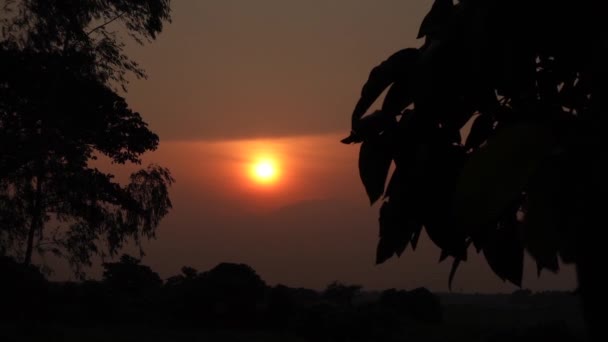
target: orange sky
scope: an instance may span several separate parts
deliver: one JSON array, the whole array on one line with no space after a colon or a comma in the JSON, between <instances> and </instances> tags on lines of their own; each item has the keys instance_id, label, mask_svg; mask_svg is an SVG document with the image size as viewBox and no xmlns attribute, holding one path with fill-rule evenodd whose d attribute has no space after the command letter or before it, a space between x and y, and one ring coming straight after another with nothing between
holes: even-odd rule
<instances>
[{"instance_id":1,"label":"orange sky","mask_svg":"<svg viewBox=\"0 0 608 342\"><path fill-rule=\"evenodd\" d=\"M146 156L144 163L154 162L171 167L177 181L171 192L174 208L161 224L157 239L145 244L146 256L143 260L164 277L177 274L181 266L188 265L204 271L223 261L242 262L251 265L270 284L282 283L292 286L322 288L333 280L361 284L368 288L380 289L394 287L411 288L417 286L426 286L435 290L446 290L450 263L438 264L439 250L423 235L418 250L413 253L409 247L402 259L393 259L380 266L374 265L378 228L377 224L378 206L370 207L357 173L357 146L340 145L338 134L270 139L201 141L165 141L159 150ZM454 289L469 292L511 291L516 288L497 279L481 257L475 255L461 267L454 283ZM527 259L524 286L535 289L571 289L575 285L572 267L557 276L545 272L539 280L534 265ZM259 152L276 157L281 166L281 180L272 186L264 187L252 181L248 167ZM131 167L118 172L119 178L125 179ZM57 276L66 274L60 271Z\"/></svg>"},{"instance_id":2,"label":"orange sky","mask_svg":"<svg viewBox=\"0 0 608 342\"><path fill-rule=\"evenodd\" d=\"M149 80L136 80L131 83L127 99L161 137L160 150L144 157L145 162L154 162L170 168L177 181L172 190L174 209L160 225L157 240L147 244L145 262L165 277L176 274L184 264L205 270L222 261L249 263L268 283L321 288L334 280L377 288L426 286L436 290L446 290L450 263L436 264L440 253L425 237L415 254L408 248L403 258L392 260L381 266L374 266L378 207L370 208L357 172L358 147L339 144L349 130L350 114L370 69L392 53L404 47L421 45L414 39L421 20L432 2L428 0L334 0L330 1L236 0L173 1L173 21L154 44L143 47L129 45L128 50L149 73ZM457 274L453 289L469 292L513 291L514 287L504 284L494 276L481 258L473 257ZM546 274L537 280L534 267L528 260L524 286L539 289L551 288L572 289L575 283L572 267L558 276ZM249 173L252 161L262 155L272 156L280 167L277 183L263 186L252 181Z\"/></svg>"}]
</instances>

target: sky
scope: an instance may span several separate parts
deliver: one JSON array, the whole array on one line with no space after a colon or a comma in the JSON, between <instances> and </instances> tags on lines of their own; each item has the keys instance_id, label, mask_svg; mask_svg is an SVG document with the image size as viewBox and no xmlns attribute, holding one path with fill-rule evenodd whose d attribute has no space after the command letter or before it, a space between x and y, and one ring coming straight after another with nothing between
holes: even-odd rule
<instances>
[{"instance_id":1,"label":"sky","mask_svg":"<svg viewBox=\"0 0 608 342\"><path fill-rule=\"evenodd\" d=\"M436 291L446 291L450 262L438 263L439 251L424 234L416 252L409 247L401 258L394 258L379 266L374 264L378 232L378 205L371 207L359 179L357 166L358 146L338 143L350 131L350 115L370 70L391 54L403 48L420 46L422 42L415 39L419 25L433 1L428 0L333 0L329 1L239 0L213 0L197 1L173 0L173 21L153 43L143 46L129 44L126 51L145 68L149 76L147 80L131 80L126 96L129 103L161 138L159 149L144 156L144 163L156 163L170 168L177 181L170 192L174 208L158 227L157 239L144 244L146 255L143 260L164 278L177 274L184 264L204 271L222 262L247 263L268 283L320 289L335 280L372 289L427 287ZM474 255L459 269L452 289L465 292L510 292L517 288L499 280L480 256ZM559 276L545 273L537 279L535 266L527 257L523 287L539 290L575 288L575 276L572 267L564 266ZM265 160L274 164L276 175L272 181L264 181L255 176L255 164ZM116 171L123 176L133 168ZM57 276L68 276L59 268Z\"/></svg>"}]
</instances>

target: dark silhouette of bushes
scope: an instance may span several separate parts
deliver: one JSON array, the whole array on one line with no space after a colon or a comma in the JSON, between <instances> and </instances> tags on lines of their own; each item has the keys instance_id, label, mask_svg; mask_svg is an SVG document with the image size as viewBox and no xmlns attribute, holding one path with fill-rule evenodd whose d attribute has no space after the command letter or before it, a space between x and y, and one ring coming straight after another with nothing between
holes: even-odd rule
<instances>
[{"instance_id":1,"label":"dark silhouette of bushes","mask_svg":"<svg viewBox=\"0 0 608 342\"><path fill-rule=\"evenodd\" d=\"M163 301L168 310L175 319L174 323L199 326L203 326L207 328L239 328L254 327L258 323L256 314L265 296L266 286L264 282L250 266L240 264L223 263L206 272L198 273L192 268L182 268L182 275L170 278L163 289Z\"/></svg>"},{"instance_id":2,"label":"dark silhouette of bushes","mask_svg":"<svg viewBox=\"0 0 608 342\"><path fill-rule=\"evenodd\" d=\"M48 282L36 268L22 265L8 258L0 258L0 270L5 277L2 282L2 319L0 323L0 341L20 340L26 337L31 340L51 340L46 337L53 333L57 341L72 341L76 331L86 331L96 336L98 331L140 332L143 338L153 336L156 332L221 336L227 332L241 336L259 332L265 332L312 341L401 341L405 339L416 340L443 340L453 332L463 330L465 335L497 340L511 337L526 341L533 336L550 336L542 332L543 327L554 329L560 318L555 316L518 325L512 332L493 328L483 329L472 323L473 328L481 330L476 335L459 324L453 324L455 317L444 314L444 306L437 295L424 288L417 288L410 291L391 289L381 292L365 292L360 286L334 282L322 291L289 287L284 285L268 286L250 266L242 264L222 263L207 271L200 272L192 267L183 267L180 274L170 277L164 283L156 272L136 258L125 255L116 262L105 262L103 279L74 282ZM504 310L512 315L522 312L544 312L554 308L551 303L573 297L563 293L531 293L521 291L504 297ZM457 310L474 317L482 317L486 310L495 310L495 304L489 299L488 306L472 305L456 306ZM568 327L563 326L561 336L573 336Z\"/></svg>"},{"instance_id":3,"label":"dark silhouette of bushes","mask_svg":"<svg viewBox=\"0 0 608 342\"><path fill-rule=\"evenodd\" d=\"M379 300L379 304L382 308L393 311L397 314L406 316L412 319L427 323L440 323L442 320L442 309L440 301L438 297L425 288L417 288L410 291L391 289L382 292Z\"/></svg>"},{"instance_id":4,"label":"dark silhouette of bushes","mask_svg":"<svg viewBox=\"0 0 608 342\"><path fill-rule=\"evenodd\" d=\"M363 286L355 285L346 285L335 281L328 285L323 294L323 297L328 300L337 305L346 306L352 306L353 299L361 290Z\"/></svg>"},{"instance_id":5,"label":"dark silhouette of bushes","mask_svg":"<svg viewBox=\"0 0 608 342\"><path fill-rule=\"evenodd\" d=\"M285 330L290 323L291 318L294 314L297 306L296 301L293 295L293 291L288 287L280 284L269 289L268 292L266 312L266 318L267 326L272 329Z\"/></svg>"},{"instance_id":6,"label":"dark silhouette of bushes","mask_svg":"<svg viewBox=\"0 0 608 342\"><path fill-rule=\"evenodd\" d=\"M103 275L103 280L108 286L112 290L119 295L137 296L146 291L155 290L159 289L163 283L159 275L148 266L140 264L141 260L125 254L121 257L119 262L109 263L103 263L104 270Z\"/></svg>"},{"instance_id":7,"label":"dark silhouette of bushes","mask_svg":"<svg viewBox=\"0 0 608 342\"><path fill-rule=\"evenodd\" d=\"M16 262L12 257L0 256L0 274L2 275L0 279L0 320L18 321L22 320L31 323L42 320L48 309L48 297L47 293L49 285L44 276L37 267Z\"/></svg>"}]
</instances>

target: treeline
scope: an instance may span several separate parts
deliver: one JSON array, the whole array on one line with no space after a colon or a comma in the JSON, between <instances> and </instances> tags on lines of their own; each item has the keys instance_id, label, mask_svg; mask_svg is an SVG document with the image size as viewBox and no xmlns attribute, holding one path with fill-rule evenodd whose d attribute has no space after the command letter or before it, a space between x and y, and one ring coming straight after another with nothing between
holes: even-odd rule
<instances>
[{"instance_id":1,"label":"treeline","mask_svg":"<svg viewBox=\"0 0 608 342\"><path fill-rule=\"evenodd\" d=\"M426 289L420 288L410 291L390 289L372 296L363 294L360 286L332 283L323 291L289 287L282 285L270 286L247 264L222 263L208 271L200 272L190 267L183 267L180 274L163 281L157 273L134 257L123 255L118 262L104 263L103 279L99 281L89 280L78 282L49 282L36 267L22 265L7 257L1 257L3 310L0 317L4 323L10 323L17 333L44 326L101 329L106 327L127 329L140 328L217 331L274 331L316 340L342 340L363 341L400 339L408 327L439 324L442 320L442 309L439 298Z\"/></svg>"}]
</instances>

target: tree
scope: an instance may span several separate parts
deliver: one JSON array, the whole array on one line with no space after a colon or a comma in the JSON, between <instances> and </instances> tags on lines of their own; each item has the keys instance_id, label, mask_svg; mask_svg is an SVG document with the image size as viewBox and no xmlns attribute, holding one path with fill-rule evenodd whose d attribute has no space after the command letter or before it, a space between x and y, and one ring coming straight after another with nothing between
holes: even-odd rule
<instances>
[{"instance_id":1,"label":"tree","mask_svg":"<svg viewBox=\"0 0 608 342\"><path fill-rule=\"evenodd\" d=\"M182 285L187 282L190 282L196 279L198 275L198 270L192 267L186 266L181 267L181 274L169 277L166 281L165 286L168 287L173 287Z\"/></svg>"},{"instance_id":2,"label":"tree","mask_svg":"<svg viewBox=\"0 0 608 342\"><path fill-rule=\"evenodd\" d=\"M336 304L348 307L352 306L354 298L361 292L362 286L358 285L348 285L340 283L341 282L334 281L327 286L323 293L323 297L328 300Z\"/></svg>"},{"instance_id":3,"label":"tree","mask_svg":"<svg viewBox=\"0 0 608 342\"><path fill-rule=\"evenodd\" d=\"M198 272L190 267L182 267L182 275L171 277L164 286L165 300L167 307L165 311L169 312L172 319L176 319L179 324L191 324L199 327L240 329L254 327L258 321L259 308L267 292L267 286L253 268L245 264L221 263L210 270L203 272Z\"/></svg>"},{"instance_id":4,"label":"tree","mask_svg":"<svg viewBox=\"0 0 608 342\"><path fill-rule=\"evenodd\" d=\"M159 137L148 129L140 114L132 110L115 88L126 90L127 76L145 77L144 71L122 51L125 45L115 29L121 25L127 34L139 43L154 40L170 17L169 0L132 1L128 0L79 1L65 0L5 0L3 6L2 33L0 37L0 220L0 253L14 255L27 264L31 263L33 253L49 251L66 257L79 275L83 265L90 265L92 255L115 255L127 240L134 240L138 246L141 239L154 237L156 227L171 207L168 189L174 181L168 169L153 165L132 174L128 185L117 183L112 174L102 172L95 167L95 160L102 155L115 164L141 163L141 154L156 149Z\"/></svg>"},{"instance_id":5,"label":"tree","mask_svg":"<svg viewBox=\"0 0 608 342\"><path fill-rule=\"evenodd\" d=\"M103 263L104 270L103 275L103 281L119 294L123 295L132 296L140 294L148 290L160 289L162 282L160 276L149 267L145 265L141 265L141 260L124 253L118 262Z\"/></svg>"},{"instance_id":6,"label":"tree","mask_svg":"<svg viewBox=\"0 0 608 342\"><path fill-rule=\"evenodd\" d=\"M379 303L382 308L390 310L400 314L404 314L412 318L423 322L432 323L441 323L443 319L443 309L439 297L431 292L427 289L422 287L414 289L410 291L391 289L385 290L380 294Z\"/></svg>"},{"instance_id":7,"label":"tree","mask_svg":"<svg viewBox=\"0 0 608 342\"><path fill-rule=\"evenodd\" d=\"M422 23L417 37L426 39L422 47L400 50L372 69L352 116L352 132L342 143L360 143L359 174L372 204L383 197L379 220L380 230L376 261L380 264L395 255L400 256L409 244L415 249L422 228L441 250L440 261L450 256L455 260L449 278L451 283L458 265L467 259L467 250L471 244L482 253L496 276L521 286L525 250L532 256L540 270L558 271L559 261L576 263L585 312L593 335L597 333L598 317L591 314L602 306L592 299L607 284L594 274L598 266L600 243L592 228L601 221L606 202L605 161L606 143L604 137L608 94L606 58L608 51L606 40L607 29L599 1L499 0L462 0L455 4L452 0L436 0ZM388 87L381 110L365 115L373 103ZM469 135L463 140L460 133L467 122L472 122ZM391 162L395 168L386 187Z\"/></svg>"}]
</instances>

